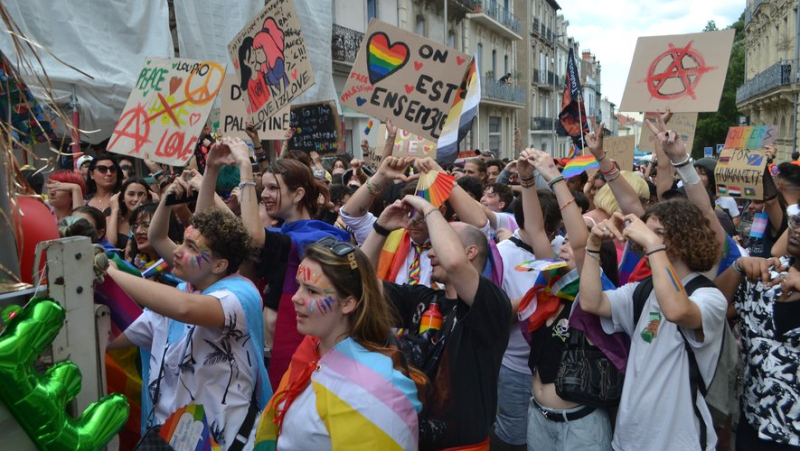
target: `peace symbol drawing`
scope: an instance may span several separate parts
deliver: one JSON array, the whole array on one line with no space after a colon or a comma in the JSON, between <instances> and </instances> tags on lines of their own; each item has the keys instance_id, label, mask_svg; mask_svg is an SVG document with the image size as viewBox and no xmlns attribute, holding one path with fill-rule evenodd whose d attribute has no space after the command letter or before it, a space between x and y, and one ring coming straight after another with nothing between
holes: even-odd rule
<instances>
[{"instance_id":1,"label":"peace symbol drawing","mask_svg":"<svg viewBox=\"0 0 800 451\"><path fill-rule=\"evenodd\" d=\"M370 83L374 85L384 79L401 69L409 61L409 47L405 43L399 42L391 44L386 33L380 32L376 32L369 37L367 48L367 70Z\"/></svg>"}]
</instances>

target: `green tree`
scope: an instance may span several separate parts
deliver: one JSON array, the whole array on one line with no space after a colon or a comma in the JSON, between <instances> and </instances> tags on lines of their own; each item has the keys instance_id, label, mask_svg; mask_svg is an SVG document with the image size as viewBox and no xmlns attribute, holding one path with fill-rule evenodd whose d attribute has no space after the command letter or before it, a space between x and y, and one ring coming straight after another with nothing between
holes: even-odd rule
<instances>
[{"instance_id":1,"label":"green tree","mask_svg":"<svg viewBox=\"0 0 800 451\"><path fill-rule=\"evenodd\" d=\"M692 149L693 158L703 158L703 148L710 146L714 147L718 144L724 143L729 127L737 125L740 114L736 106L736 91L744 82L745 52L744 11L738 20L729 27L735 29L735 35L727 73L719 107L717 112L703 113L698 114L697 126ZM709 21L703 31L713 31L717 29L714 21Z\"/></svg>"}]
</instances>

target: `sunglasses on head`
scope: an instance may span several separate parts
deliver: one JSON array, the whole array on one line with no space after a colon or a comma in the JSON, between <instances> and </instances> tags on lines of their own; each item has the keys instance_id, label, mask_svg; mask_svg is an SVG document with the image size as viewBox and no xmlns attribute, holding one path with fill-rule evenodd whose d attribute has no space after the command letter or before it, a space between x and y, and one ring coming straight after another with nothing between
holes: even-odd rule
<instances>
[{"instance_id":1,"label":"sunglasses on head","mask_svg":"<svg viewBox=\"0 0 800 451\"><path fill-rule=\"evenodd\" d=\"M333 237L325 237L316 242L318 244L326 248L339 257L347 257L350 265L351 269L357 269L358 267L354 252L357 248L350 243L341 241Z\"/></svg>"},{"instance_id":2,"label":"sunglasses on head","mask_svg":"<svg viewBox=\"0 0 800 451\"><path fill-rule=\"evenodd\" d=\"M105 174L109 172L109 171L113 174L117 173L117 168L114 166L109 166L97 165L96 167L95 165L95 170L99 171L101 174Z\"/></svg>"}]
</instances>

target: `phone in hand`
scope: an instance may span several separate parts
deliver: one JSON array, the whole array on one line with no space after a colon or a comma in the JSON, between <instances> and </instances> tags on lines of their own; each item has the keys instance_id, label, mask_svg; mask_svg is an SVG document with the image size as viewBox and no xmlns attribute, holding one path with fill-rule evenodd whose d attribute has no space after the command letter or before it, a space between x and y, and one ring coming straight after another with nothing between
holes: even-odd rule
<instances>
[{"instance_id":1,"label":"phone in hand","mask_svg":"<svg viewBox=\"0 0 800 451\"><path fill-rule=\"evenodd\" d=\"M178 198L177 199L174 193L169 193L165 200L165 204L169 206L187 203L195 202L198 198L198 193L194 193L191 195Z\"/></svg>"}]
</instances>

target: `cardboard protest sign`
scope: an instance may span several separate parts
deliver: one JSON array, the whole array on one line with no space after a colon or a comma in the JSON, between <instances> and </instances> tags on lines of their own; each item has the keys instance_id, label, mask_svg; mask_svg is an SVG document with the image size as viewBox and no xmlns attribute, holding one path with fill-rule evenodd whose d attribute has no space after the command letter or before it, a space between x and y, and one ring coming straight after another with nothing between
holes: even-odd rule
<instances>
[{"instance_id":1,"label":"cardboard protest sign","mask_svg":"<svg viewBox=\"0 0 800 451\"><path fill-rule=\"evenodd\" d=\"M246 102L240 86L235 82L236 77L229 74L225 78L220 94L221 103L220 110L220 127L219 131L223 136L238 137L244 139L248 137L245 130L249 121ZM261 122L258 128L260 140L283 140L285 131L290 127L290 105L286 105L274 115Z\"/></svg>"},{"instance_id":2,"label":"cardboard protest sign","mask_svg":"<svg viewBox=\"0 0 800 451\"><path fill-rule=\"evenodd\" d=\"M466 95L465 77L472 58L453 49L377 20L372 20L340 98L341 102L348 107L381 120L388 118L398 127L432 141L438 140L448 114L456 99L459 89L463 84L462 96Z\"/></svg>"},{"instance_id":3,"label":"cardboard protest sign","mask_svg":"<svg viewBox=\"0 0 800 451\"><path fill-rule=\"evenodd\" d=\"M730 127L724 145L725 149L731 148L744 149L763 149L766 145L773 144L777 137L777 127L766 125L760 125L758 126L750 126Z\"/></svg>"},{"instance_id":4,"label":"cardboard protest sign","mask_svg":"<svg viewBox=\"0 0 800 451\"><path fill-rule=\"evenodd\" d=\"M424 158L428 157L435 158L436 156L437 144L418 135L402 130L398 128L394 143L394 148L391 156L402 158L409 157ZM376 148L376 152L383 152L388 135L385 125L381 124L378 131L378 136Z\"/></svg>"},{"instance_id":5,"label":"cardboard protest sign","mask_svg":"<svg viewBox=\"0 0 800 451\"><path fill-rule=\"evenodd\" d=\"M235 69L239 86L246 99L246 111L257 125L277 114L285 106L316 82L305 47L299 21L292 0L269 0L264 8L236 36L227 47Z\"/></svg>"},{"instance_id":6,"label":"cardboard protest sign","mask_svg":"<svg viewBox=\"0 0 800 451\"><path fill-rule=\"evenodd\" d=\"M738 198L757 199L763 199L763 177L767 161L764 151L759 150L737 149L722 149L715 171L716 190L719 195L725 195Z\"/></svg>"},{"instance_id":7,"label":"cardboard protest sign","mask_svg":"<svg viewBox=\"0 0 800 451\"><path fill-rule=\"evenodd\" d=\"M619 111L637 112L662 111L669 107L674 112L717 112L727 71L735 31L730 29L720 31L666 36L639 37Z\"/></svg>"},{"instance_id":8,"label":"cardboard protest sign","mask_svg":"<svg viewBox=\"0 0 800 451\"><path fill-rule=\"evenodd\" d=\"M691 151L695 135L698 113L675 113L667 124L667 128L679 134L686 145L687 154L691 155ZM638 146L639 150L654 153L656 152L657 139L652 133L645 123L643 125ZM644 121L656 121L657 113L646 113L644 117Z\"/></svg>"},{"instance_id":9,"label":"cardboard protest sign","mask_svg":"<svg viewBox=\"0 0 800 451\"><path fill-rule=\"evenodd\" d=\"M225 73L225 67L215 62L180 59L147 58L109 141L107 150L114 153L141 158L149 158L155 162L176 166L184 166L193 155L195 146L211 110L213 102L221 88Z\"/></svg>"},{"instance_id":10,"label":"cardboard protest sign","mask_svg":"<svg viewBox=\"0 0 800 451\"><path fill-rule=\"evenodd\" d=\"M343 154L345 150L340 148L339 136L340 124L339 115L334 101L311 103L292 106L290 113L290 127L295 131L290 143L290 149L300 150L309 153L314 150L321 155Z\"/></svg>"},{"instance_id":11,"label":"cardboard protest sign","mask_svg":"<svg viewBox=\"0 0 800 451\"><path fill-rule=\"evenodd\" d=\"M622 170L630 171L633 169L634 155L634 149L636 145L635 135L630 135L628 136L603 138L603 148L608 157L616 161Z\"/></svg>"}]
</instances>

